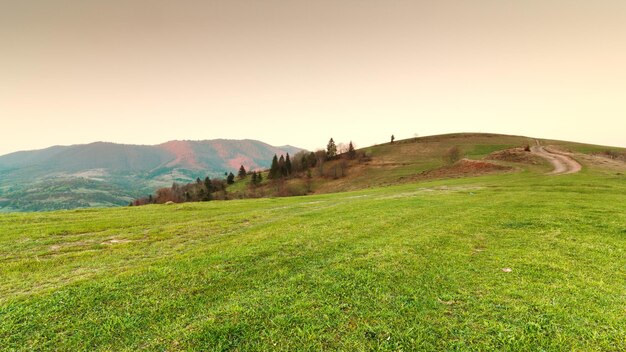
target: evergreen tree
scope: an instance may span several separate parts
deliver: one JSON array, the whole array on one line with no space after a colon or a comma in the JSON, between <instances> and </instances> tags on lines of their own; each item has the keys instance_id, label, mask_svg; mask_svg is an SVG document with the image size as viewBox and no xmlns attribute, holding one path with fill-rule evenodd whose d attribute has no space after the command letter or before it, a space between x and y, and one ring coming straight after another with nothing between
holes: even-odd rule
<instances>
[{"instance_id":1,"label":"evergreen tree","mask_svg":"<svg viewBox=\"0 0 626 352\"><path fill-rule=\"evenodd\" d=\"M204 201L208 201L212 200L212 194L215 190L212 182L210 178L207 176L204 180L204 185L205 191L201 193L201 200Z\"/></svg>"},{"instance_id":2,"label":"evergreen tree","mask_svg":"<svg viewBox=\"0 0 626 352\"><path fill-rule=\"evenodd\" d=\"M252 185L256 185L257 183L257 174L256 172L252 172L251 183Z\"/></svg>"},{"instance_id":3,"label":"evergreen tree","mask_svg":"<svg viewBox=\"0 0 626 352\"><path fill-rule=\"evenodd\" d=\"M279 168L278 159L276 154L275 154L272 160L272 162L268 176L269 179L274 179L278 176Z\"/></svg>"},{"instance_id":4,"label":"evergreen tree","mask_svg":"<svg viewBox=\"0 0 626 352\"><path fill-rule=\"evenodd\" d=\"M391 137L391 144L393 144L395 139L395 137L393 134Z\"/></svg>"},{"instance_id":5,"label":"evergreen tree","mask_svg":"<svg viewBox=\"0 0 626 352\"><path fill-rule=\"evenodd\" d=\"M317 159L315 154L314 152L310 152L307 158L308 166L309 167L315 167L317 163Z\"/></svg>"},{"instance_id":6,"label":"evergreen tree","mask_svg":"<svg viewBox=\"0 0 626 352\"><path fill-rule=\"evenodd\" d=\"M292 163L291 163L289 154L288 153L286 154L285 165L287 173L287 175L291 175L292 171Z\"/></svg>"},{"instance_id":7,"label":"evergreen tree","mask_svg":"<svg viewBox=\"0 0 626 352\"><path fill-rule=\"evenodd\" d=\"M231 171L231 173L229 173L226 180L227 184L231 185L232 184L236 181L234 181L235 177L234 175Z\"/></svg>"},{"instance_id":8,"label":"evergreen tree","mask_svg":"<svg viewBox=\"0 0 626 352\"><path fill-rule=\"evenodd\" d=\"M204 185L206 189L209 194L213 192L214 190L214 188L210 178L207 176L204 180Z\"/></svg>"},{"instance_id":9,"label":"evergreen tree","mask_svg":"<svg viewBox=\"0 0 626 352\"><path fill-rule=\"evenodd\" d=\"M243 165L241 165L239 170L238 172L238 176L241 180L242 179L246 177L247 173Z\"/></svg>"},{"instance_id":10,"label":"evergreen tree","mask_svg":"<svg viewBox=\"0 0 626 352\"><path fill-rule=\"evenodd\" d=\"M279 176L284 177L288 176L287 175L287 170L285 162L285 159L283 155L282 154L278 161L279 171Z\"/></svg>"},{"instance_id":11,"label":"evergreen tree","mask_svg":"<svg viewBox=\"0 0 626 352\"><path fill-rule=\"evenodd\" d=\"M355 159L356 155L356 152L353 145L352 141L350 141L348 151L348 158L351 159Z\"/></svg>"},{"instance_id":12,"label":"evergreen tree","mask_svg":"<svg viewBox=\"0 0 626 352\"><path fill-rule=\"evenodd\" d=\"M300 170L296 170L299 171L303 171L307 170L309 166L308 163L308 154L304 154L300 160Z\"/></svg>"},{"instance_id":13,"label":"evergreen tree","mask_svg":"<svg viewBox=\"0 0 626 352\"><path fill-rule=\"evenodd\" d=\"M260 172L258 172L257 177L257 183L260 184L261 184L263 180L262 173Z\"/></svg>"},{"instance_id":14,"label":"evergreen tree","mask_svg":"<svg viewBox=\"0 0 626 352\"><path fill-rule=\"evenodd\" d=\"M201 184L202 182L200 178L199 177L196 179L196 183L198 184Z\"/></svg>"},{"instance_id":15,"label":"evergreen tree","mask_svg":"<svg viewBox=\"0 0 626 352\"><path fill-rule=\"evenodd\" d=\"M337 148L333 138L331 138L328 143L326 153L328 159L334 158L337 154Z\"/></svg>"}]
</instances>

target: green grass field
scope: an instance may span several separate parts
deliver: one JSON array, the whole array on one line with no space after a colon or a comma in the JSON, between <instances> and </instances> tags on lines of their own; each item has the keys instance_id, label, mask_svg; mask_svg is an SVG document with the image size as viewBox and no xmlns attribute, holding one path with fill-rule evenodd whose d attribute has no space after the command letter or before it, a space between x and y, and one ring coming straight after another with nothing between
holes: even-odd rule
<instances>
[{"instance_id":1,"label":"green grass field","mask_svg":"<svg viewBox=\"0 0 626 352\"><path fill-rule=\"evenodd\" d=\"M0 215L0 350L236 350L241 351L300 350L603 350L626 350L626 178L613 172L586 169L578 174L551 177L529 172L408 184L353 192L299 197L25 214Z\"/></svg>"}]
</instances>

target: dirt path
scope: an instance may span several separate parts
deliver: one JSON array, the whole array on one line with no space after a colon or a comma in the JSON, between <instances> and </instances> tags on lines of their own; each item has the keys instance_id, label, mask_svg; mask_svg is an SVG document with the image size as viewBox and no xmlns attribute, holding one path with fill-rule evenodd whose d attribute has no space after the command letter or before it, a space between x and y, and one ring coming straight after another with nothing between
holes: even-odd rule
<instances>
[{"instance_id":1,"label":"dirt path","mask_svg":"<svg viewBox=\"0 0 626 352\"><path fill-rule=\"evenodd\" d=\"M553 175L567 174L579 172L582 168L582 167L579 163L566 153L556 151L548 149L540 145L539 141L536 139L536 145L531 148L532 153L541 157L549 161L555 169L547 174Z\"/></svg>"}]
</instances>

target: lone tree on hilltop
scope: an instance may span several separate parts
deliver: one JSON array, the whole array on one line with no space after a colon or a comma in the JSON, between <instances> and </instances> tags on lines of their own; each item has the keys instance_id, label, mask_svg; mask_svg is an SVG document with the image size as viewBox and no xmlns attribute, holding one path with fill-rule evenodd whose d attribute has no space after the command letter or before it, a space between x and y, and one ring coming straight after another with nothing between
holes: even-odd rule
<instances>
[{"instance_id":1,"label":"lone tree on hilltop","mask_svg":"<svg viewBox=\"0 0 626 352\"><path fill-rule=\"evenodd\" d=\"M327 146L326 155L329 160L337 155L337 148L333 138L330 138L330 139Z\"/></svg>"},{"instance_id":2,"label":"lone tree on hilltop","mask_svg":"<svg viewBox=\"0 0 626 352\"><path fill-rule=\"evenodd\" d=\"M395 137L392 133L391 138L391 144L393 144L395 139Z\"/></svg>"},{"instance_id":3,"label":"lone tree on hilltop","mask_svg":"<svg viewBox=\"0 0 626 352\"><path fill-rule=\"evenodd\" d=\"M243 165L241 165L238 172L238 177L241 179L245 178L247 174L247 173Z\"/></svg>"},{"instance_id":4,"label":"lone tree on hilltop","mask_svg":"<svg viewBox=\"0 0 626 352\"><path fill-rule=\"evenodd\" d=\"M235 181L234 182L235 176L232 172L230 173L229 173L226 180L229 185L233 184Z\"/></svg>"}]
</instances>

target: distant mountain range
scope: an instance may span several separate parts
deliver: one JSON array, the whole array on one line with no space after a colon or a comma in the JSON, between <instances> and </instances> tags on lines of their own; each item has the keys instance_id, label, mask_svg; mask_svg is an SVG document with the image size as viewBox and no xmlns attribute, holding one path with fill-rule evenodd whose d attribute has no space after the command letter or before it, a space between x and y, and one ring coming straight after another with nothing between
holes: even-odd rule
<instances>
[{"instance_id":1,"label":"distant mountain range","mask_svg":"<svg viewBox=\"0 0 626 352\"><path fill-rule=\"evenodd\" d=\"M56 146L40 150L15 152L0 157L0 212L68 209L80 207L126 205L133 199L153 192L156 188L169 185L173 182L188 182L199 177L222 177L226 171L236 173L241 164L248 170L268 168L274 154L294 154L302 149L291 146L272 146L256 140L237 140L218 139L199 141L172 141L157 145L129 145L100 142L82 145Z\"/></svg>"}]
</instances>

